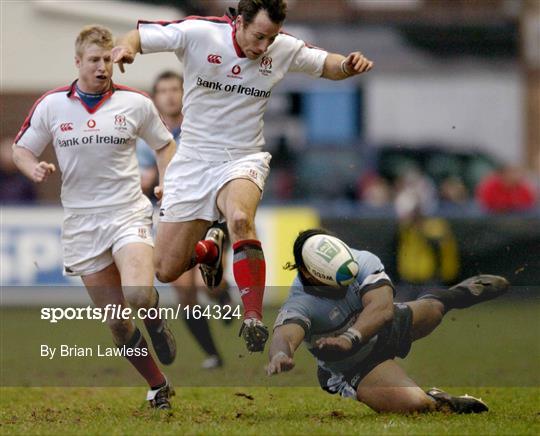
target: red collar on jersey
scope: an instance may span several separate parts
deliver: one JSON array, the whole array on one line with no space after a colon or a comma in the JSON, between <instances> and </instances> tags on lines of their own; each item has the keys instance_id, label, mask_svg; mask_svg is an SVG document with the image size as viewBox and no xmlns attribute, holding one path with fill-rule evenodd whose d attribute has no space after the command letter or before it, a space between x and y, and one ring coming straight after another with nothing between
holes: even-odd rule
<instances>
[{"instance_id":1,"label":"red collar on jersey","mask_svg":"<svg viewBox=\"0 0 540 436\"><path fill-rule=\"evenodd\" d=\"M237 23L236 19L237 15L235 8L229 8L225 15L229 22L232 28L232 40L234 48L238 57L245 58L246 56L238 44L236 39Z\"/></svg>"},{"instance_id":2,"label":"red collar on jersey","mask_svg":"<svg viewBox=\"0 0 540 436\"><path fill-rule=\"evenodd\" d=\"M76 84L78 80L77 78L71 85L67 95L68 98L71 98L79 101L88 113L92 114L96 112L112 95L117 87L111 80L111 86L110 90L103 94L103 96L99 102L92 108L85 104L85 102L77 95L76 88Z\"/></svg>"},{"instance_id":3,"label":"red collar on jersey","mask_svg":"<svg viewBox=\"0 0 540 436\"><path fill-rule=\"evenodd\" d=\"M236 20L231 23L232 29L232 37L233 43L237 56L241 58L246 58L246 56L240 47L236 39L237 24Z\"/></svg>"}]
</instances>

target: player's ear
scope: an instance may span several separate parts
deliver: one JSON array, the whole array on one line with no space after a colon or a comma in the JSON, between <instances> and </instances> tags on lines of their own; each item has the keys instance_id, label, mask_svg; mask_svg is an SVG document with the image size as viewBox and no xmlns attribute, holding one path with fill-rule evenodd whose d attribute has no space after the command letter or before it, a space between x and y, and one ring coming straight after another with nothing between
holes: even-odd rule
<instances>
[{"instance_id":1,"label":"player's ear","mask_svg":"<svg viewBox=\"0 0 540 436\"><path fill-rule=\"evenodd\" d=\"M81 64L81 60L79 56L76 55L74 58L75 60L75 64L76 68L78 68L79 69Z\"/></svg>"},{"instance_id":2,"label":"player's ear","mask_svg":"<svg viewBox=\"0 0 540 436\"><path fill-rule=\"evenodd\" d=\"M237 25L240 27L244 28L245 27L244 22L243 16L242 15L238 15L236 21L237 21Z\"/></svg>"}]
</instances>

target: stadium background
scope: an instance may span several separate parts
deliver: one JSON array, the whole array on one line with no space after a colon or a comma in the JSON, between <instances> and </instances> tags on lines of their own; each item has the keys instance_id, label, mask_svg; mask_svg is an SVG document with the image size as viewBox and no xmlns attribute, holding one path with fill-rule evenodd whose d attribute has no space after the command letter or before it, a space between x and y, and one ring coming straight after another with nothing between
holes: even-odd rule
<instances>
[{"instance_id":1,"label":"stadium background","mask_svg":"<svg viewBox=\"0 0 540 436\"><path fill-rule=\"evenodd\" d=\"M343 54L359 48L377 63L375 71L365 76L337 83L291 75L274 91L266 118L265 131L269 151L273 153L272 172L257 222L269 262L268 285L287 286L292 276L280 267L289 259L290 243L299 229L319 224L345 235L352 245L372 250L381 257L397 281L412 283L450 282L475 271L495 271L511 276L515 283L526 286L540 283L539 252L538 201L522 213L492 214L474 197L480 181L499 166L514 165L537 191L540 168L540 71L538 2L509 0L445 1L400 0L396 1L296 1L291 1L286 30L314 44ZM139 18L173 20L192 14L220 15L235 1L119 2L28 2L2 2L2 138L5 149L37 97L48 89L70 83L77 74L73 64L73 39L82 25L96 22L110 27L116 35L131 29ZM21 188L18 196L11 192L20 182L2 158L2 285L74 284L61 276L59 173L31 194ZM140 57L124 76L115 70L115 81L147 91L158 72L179 67L175 57L166 53ZM418 243L400 244L403 223L415 205L426 218ZM269 291L266 301L275 305L284 298ZM427 263L411 265L410 259L419 257ZM50 147L43 158L55 161ZM406 196L412 190L421 200Z\"/></svg>"},{"instance_id":2,"label":"stadium background","mask_svg":"<svg viewBox=\"0 0 540 436\"><path fill-rule=\"evenodd\" d=\"M420 286L441 286L478 272L505 274L515 285L511 295L466 311L454 312L433 335L419 342L402 365L422 386L441 385L487 398L495 413L473 419L377 417L355 404L328 397L317 388L312 359L301 349L295 370L282 378L262 378L265 355L247 356L237 336L237 324L225 329L218 320L210 322L227 366L210 374L198 368L203 355L179 321L172 325L183 354L167 372L182 389L177 401L183 419L159 418L137 408L142 389L19 389L24 386L140 386L140 381L118 360L91 359L44 361L35 354L41 342L111 345L107 328L91 321L51 324L38 320L38 306L87 305L88 298L77 280L69 281L61 275L59 174L43 185L28 188L9 163L9 146L35 99L48 89L70 83L76 76L73 60L73 39L83 25L100 22L118 35L132 29L138 19L176 20L190 14L219 15L235 1L1 1L1 156L0 273L1 297L0 420L3 430L21 433L133 432L266 433L326 434L351 432L472 433L537 433L540 338L538 293L540 286L540 214L538 205L540 161L540 4L535 0L291 0L286 30L316 45L342 53L359 49L376 62L371 73L339 84L290 75L273 93L264 125L269 151L273 153L272 171L257 220L268 263L266 318L273 321L277 305L285 298L292 274L280 268L290 257L291 243L299 229L320 224L334 231L355 247L368 249L380 256L398 286L398 299L407 299ZM476 193L479 185L492 171L509 166L536 194L536 201L525 210L497 212L485 208ZM124 76L115 69L114 81L148 91L158 72L179 67L173 54L140 56ZM173 293L165 287L162 292L166 304L176 303ZM43 158L55 161L50 147ZM205 386L201 391L184 386ZM411 211L419 212L411 224ZM248 386L241 390L223 386ZM270 390L275 385L291 387Z\"/></svg>"}]
</instances>

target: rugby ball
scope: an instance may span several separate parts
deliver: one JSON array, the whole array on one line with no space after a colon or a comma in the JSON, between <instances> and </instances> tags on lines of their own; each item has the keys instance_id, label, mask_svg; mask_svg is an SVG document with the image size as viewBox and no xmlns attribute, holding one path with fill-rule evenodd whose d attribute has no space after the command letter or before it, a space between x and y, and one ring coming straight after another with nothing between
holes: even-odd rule
<instances>
[{"instance_id":1,"label":"rugby ball","mask_svg":"<svg viewBox=\"0 0 540 436\"><path fill-rule=\"evenodd\" d=\"M353 282L359 272L359 268L348 246L342 241L334 236L319 234L307 239L302 248L302 257L306 268L311 275L319 281L328 286L337 287L347 286Z\"/></svg>"}]
</instances>

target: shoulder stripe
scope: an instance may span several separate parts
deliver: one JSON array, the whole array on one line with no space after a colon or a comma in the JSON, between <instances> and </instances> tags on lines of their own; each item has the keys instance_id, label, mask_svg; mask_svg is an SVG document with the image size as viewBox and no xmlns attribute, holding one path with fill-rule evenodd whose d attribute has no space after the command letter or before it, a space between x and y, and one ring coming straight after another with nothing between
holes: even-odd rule
<instances>
[{"instance_id":1,"label":"shoulder stripe","mask_svg":"<svg viewBox=\"0 0 540 436\"><path fill-rule=\"evenodd\" d=\"M54 89L47 92L37 99L31 108L18 133L15 138L14 143L16 144L28 129L30 126L32 117L38 105L49 95L56 93L69 91L71 89L71 85L60 87Z\"/></svg>"},{"instance_id":2,"label":"shoulder stripe","mask_svg":"<svg viewBox=\"0 0 540 436\"><path fill-rule=\"evenodd\" d=\"M218 17L216 16L197 16L193 15L180 20L170 21L161 21L163 20L153 21L139 20L137 24L137 30L141 24L157 24L165 26L172 24L178 24L188 20L198 20L211 22L221 24L231 24L231 19L227 16Z\"/></svg>"}]
</instances>

